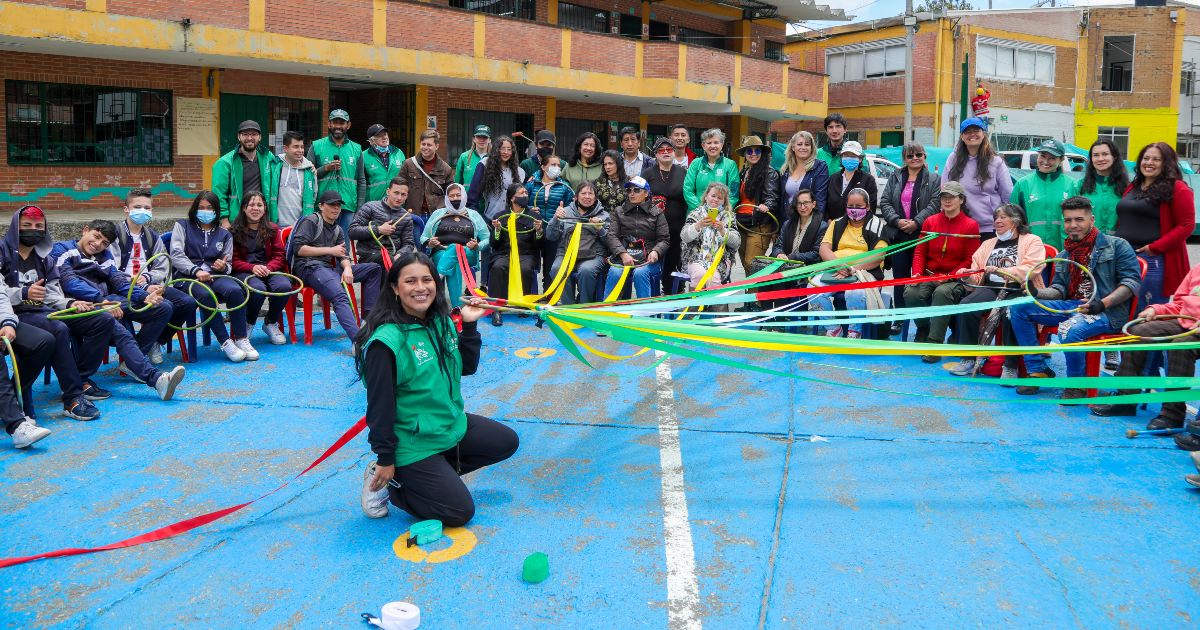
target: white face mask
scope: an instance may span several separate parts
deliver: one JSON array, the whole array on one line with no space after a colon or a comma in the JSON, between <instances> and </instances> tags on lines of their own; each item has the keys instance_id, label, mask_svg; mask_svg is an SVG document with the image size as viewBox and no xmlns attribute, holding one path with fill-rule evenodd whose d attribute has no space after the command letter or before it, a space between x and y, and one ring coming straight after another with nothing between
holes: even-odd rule
<instances>
[{"instance_id":1,"label":"white face mask","mask_svg":"<svg viewBox=\"0 0 1200 630\"><path fill-rule=\"evenodd\" d=\"M999 241L1004 241L1012 239L1015 235L1015 230L1009 230L1003 233L997 233L996 236Z\"/></svg>"},{"instance_id":2,"label":"white face mask","mask_svg":"<svg viewBox=\"0 0 1200 630\"><path fill-rule=\"evenodd\" d=\"M558 166L549 166L546 170L546 174L550 179L556 179L560 177L561 173L561 168Z\"/></svg>"}]
</instances>

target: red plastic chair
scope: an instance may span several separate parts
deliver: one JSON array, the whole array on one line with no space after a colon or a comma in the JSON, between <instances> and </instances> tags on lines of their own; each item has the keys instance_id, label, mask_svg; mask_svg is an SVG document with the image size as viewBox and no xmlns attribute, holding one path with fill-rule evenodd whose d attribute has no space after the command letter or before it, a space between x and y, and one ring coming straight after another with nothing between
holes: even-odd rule
<instances>
[{"instance_id":1,"label":"red plastic chair","mask_svg":"<svg viewBox=\"0 0 1200 630\"><path fill-rule=\"evenodd\" d=\"M304 324L304 345L312 345L313 337L313 323L315 290L306 285L299 294L302 301L305 315ZM290 337L292 344L297 343L297 337L295 324L297 305L297 297L293 294L284 310ZM324 329L328 330L332 328L331 307L330 302L322 299ZM351 290L349 294L352 309L355 313L357 320L361 321L356 298ZM286 246L294 227L289 226L281 229L281 237Z\"/></svg>"}]
</instances>

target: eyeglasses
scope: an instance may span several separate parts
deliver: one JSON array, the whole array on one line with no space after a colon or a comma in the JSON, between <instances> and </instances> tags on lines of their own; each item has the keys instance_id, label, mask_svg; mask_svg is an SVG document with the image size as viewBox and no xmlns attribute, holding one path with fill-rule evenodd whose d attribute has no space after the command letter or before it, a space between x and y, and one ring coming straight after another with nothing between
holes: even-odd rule
<instances>
[{"instance_id":1,"label":"eyeglasses","mask_svg":"<svg viewBox=\"0 0 1200 630\"><path fill-rule=\"evenodd\" d=\"M798 201L796 206L805 207L816 205L814 201Z\"/></svg>"},{"instance_id":2,"label":"eyeglasses","mask_svg":"<svg viewBox=\"0 0 1200 630\"><path fill-rule=\"evenodd\" d=\"M913 153L915 154L910 154L905 156L907 160L908 159L924 158L925 157L925 153Z\"/></svg>"},{"instance_id":3,"label":"eyeglasses","mask_svg":"<svg viewBox=\"0 0 1200 630\"><path fill-rule=\"evenodd\" d=\"M762 153L762 149L757 147L751 147L753 148L748 148L744 151L746 155L757 155Z\"/></svg>"}]
</instances>

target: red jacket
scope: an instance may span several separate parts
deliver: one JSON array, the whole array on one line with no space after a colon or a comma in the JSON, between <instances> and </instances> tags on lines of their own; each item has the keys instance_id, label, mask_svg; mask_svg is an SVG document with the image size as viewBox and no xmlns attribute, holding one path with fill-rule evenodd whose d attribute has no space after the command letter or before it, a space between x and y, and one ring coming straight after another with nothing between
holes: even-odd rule
<instances>
[{"instance_id":1,"label":"red jacket","mask_svg":"<svg viewBox=\"0 0 1200 630\"><path fill-rule=\"evenodd\" d=\"M932 274L952 273L960 269L970 268L971 258L980 244L980 238L967 238L948 236L941 236L916 246L913 258L912 276ZM961 210L959 215L952 219L947 219L943 212L938 212L924 221L921 227L923 231L950 234L961 234L978 235L980 232L978 223Z\"/></svg>"},{"instance_id":2,"label":"red jacket","mask_svg":"<svg viewBox=\"0 0 1200 630\"><path fill-rule=\"evenodd\" d=\"M271 232L266 242L265 249L266 267L272 271L283 271L285 267L285 251L279 227L273 223L267 222L264 227ZM252 273L254 265L246 261L247 253L246 248L234 237L232 266L235 273Z\"/></svg>"},{"instance_id":3,"label":"red jacket","mask_svg":"<svg viewBox=\"0 0 1200 630\"><path fill-rule=\"evenodd\" d=\"M1160 238L1149 245L1150 253L1163 256L1163 295L1172 295L1189 271L1190 265L1186 244L1186 240L1193 232L1195 225L1194 194L1190 187L1182 180L1176 180L1171 201L1160 204ZM1128 195L1133 188L1132 183L1123 194Z\"/></svg>"}]
</instances>

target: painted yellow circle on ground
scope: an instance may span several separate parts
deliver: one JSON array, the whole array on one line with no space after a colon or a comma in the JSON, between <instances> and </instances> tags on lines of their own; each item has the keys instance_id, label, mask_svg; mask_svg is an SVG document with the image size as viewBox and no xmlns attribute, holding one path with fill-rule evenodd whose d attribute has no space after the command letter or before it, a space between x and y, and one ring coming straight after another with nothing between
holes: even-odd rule
<instances>
[{"instance_id":1,"label":"painted yellow circle on ground","mask_svg":"<svg viewBox=\"0 0 1200 630\"><path fill-rule=\"evenodd\" d=\"M445 528L442 535L451 540L452 544L448 547L431 552L427 552L418 546L407 546L408 532L406 531L394 541L393 548L397 557L414 563L440 563L463 557L474 549L477 543L477 539L473 532L464 527Z\"/></svg>"},{"instance_id":2,"label":"painted yellow circle on ground","mask_svg":"<svg viewBox=\"0 0 1200 630\"><path fill-rule=\"evenodd\" d=\"M540 358L545 358L556 354L556 350L551 348L537 347L528 347L515 350L515 355L521 358L527 359Z\"/></svg>"}]
</instances>

